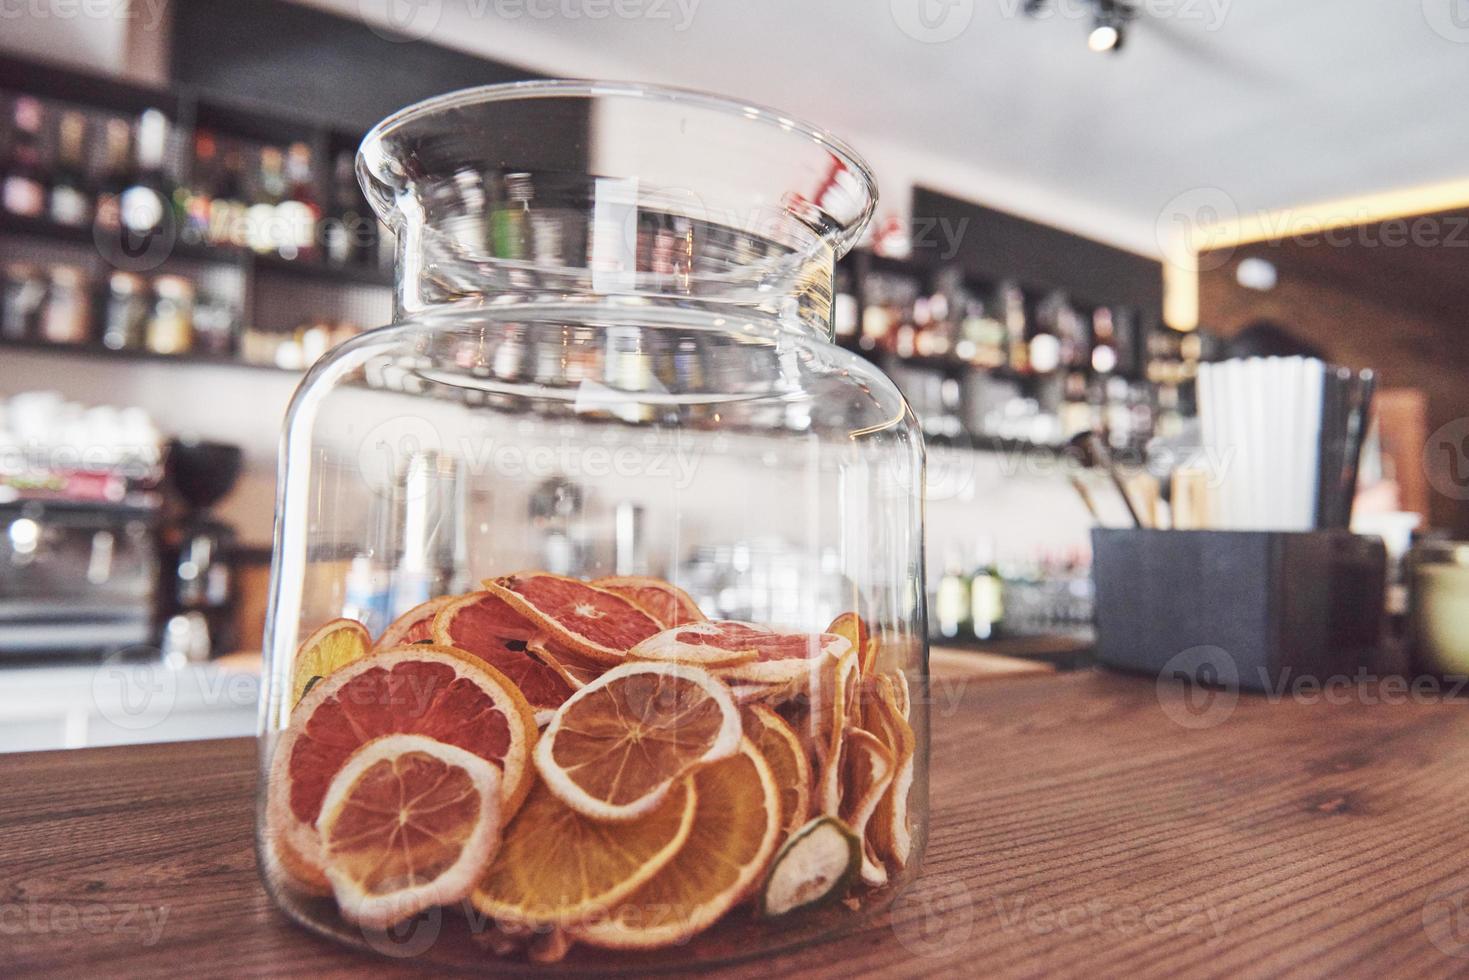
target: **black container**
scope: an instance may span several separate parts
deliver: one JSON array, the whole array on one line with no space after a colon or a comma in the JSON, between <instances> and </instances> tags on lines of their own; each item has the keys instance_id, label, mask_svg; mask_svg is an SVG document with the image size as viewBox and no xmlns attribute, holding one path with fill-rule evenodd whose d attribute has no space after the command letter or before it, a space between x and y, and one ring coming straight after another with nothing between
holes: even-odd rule
<instances>
[{"instance_id":1,"label":"black container","mask_svg":"<svg viewBox=\"0 0 1469 980\"><path fill-rule=\"evenodd\" d=\"M1341 531L1286 532L1096 529L1092 532L1098 662L1111 667L1159 676L1164 673L1247 690L1273 690L1307 676L1318 681L1376 671L1384 618L1386 554L1382 541Z\"/></svg>"}]
</instances>

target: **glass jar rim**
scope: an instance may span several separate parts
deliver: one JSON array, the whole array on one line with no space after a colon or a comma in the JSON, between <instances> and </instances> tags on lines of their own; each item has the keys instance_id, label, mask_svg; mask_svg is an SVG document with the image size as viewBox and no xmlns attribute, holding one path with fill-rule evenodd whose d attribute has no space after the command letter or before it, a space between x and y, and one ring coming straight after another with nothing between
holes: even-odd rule
<instances>
[{"instance_id":1,"label":"glass jar rim","mask_svg":"<svg viewBox=\"0 0 1469 980\"><path fill-rule=\"evenodd\" d=\"M877 181L870 166L848 143L820 127L764 105L678 87L642 83L568 79L543 79L469 87L426 99L396 111L371 128L362 141L357 156L358 180L372 205L386 221L393 203L377 191L388 182L369 161L389 158L382 148L394 137L412 125L447 110L505 102L565 98L593 100L611 98L639 99L683 106L733 118L745 119L817 144L836 159L855 180L860 203L854 218L841 224L835 233L826 237L838 256L850 249L871 220L878 198Z\"/></svg>"}]
</instances>

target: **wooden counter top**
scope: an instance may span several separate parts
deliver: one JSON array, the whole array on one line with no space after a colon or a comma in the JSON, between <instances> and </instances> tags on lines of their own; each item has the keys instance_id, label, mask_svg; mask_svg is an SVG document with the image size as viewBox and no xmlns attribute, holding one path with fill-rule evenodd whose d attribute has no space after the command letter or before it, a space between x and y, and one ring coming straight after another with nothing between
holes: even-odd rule
<instances>
[{"instance_id":1,"label":"wooden counter top","mask_svg":"<svg viewBox=\"0 0 1469 980\"><path fill-rule=\"evenodd\" d=\"M1469 786L1469 716L1462 703L1368 703L1376 689L1276 703L1248 695L1198 713L1159 694L1152 680L1087 672L978 681L949 674L934 680L932 832L926 870L889 913L860 933L729 972L741 976L1125 975L1131 978L1207 974L1444 975L1469 971L1469 929L1454 929L1469 888L1465 809ZM250 739L0 756L0 974L170 976L409 975L413 964L370 960L311 936L275 913L258 882L251 847L256 746Z\"/></svg>"}]
</instances>

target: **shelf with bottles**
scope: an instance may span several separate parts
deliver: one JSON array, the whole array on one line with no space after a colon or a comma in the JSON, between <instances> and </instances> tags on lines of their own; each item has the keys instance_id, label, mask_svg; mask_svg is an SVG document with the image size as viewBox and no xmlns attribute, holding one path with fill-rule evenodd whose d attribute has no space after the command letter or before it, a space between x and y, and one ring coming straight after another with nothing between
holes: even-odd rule
<instances>
[{"instance_id":1,"label":"shelf with bottles","mask_svg":"<svg viewBox=\"0 0 1469 980\"><path fill-rule=\"evenodd\" d=\"M328 125L186 92L156 90L0 57L0 236L24 242L38 240L94 244L106 259L120 254L119 268L137 267L131 260L142 253L240 265L249 276L257 267L332 282L391 286L391 248L361 198L349 163L332 155L359 135L340 133Z\"/></svg>"},{"instance_id":2,"label":"shelf with bottles","mask_svg":"<svg viewBox=\"0 0 1469 980\"><path fill-rule=\"evenodd\" d=\"M1040 547L1032 553L997 556L993 542L983 539L968 553L950 543L941 574L931 579L930 630L933 641L955 644L991 643L998 640L1043 637L1090 637L1095 604L1088 557L1080 547Z\"/></svg>"},{"instance_id":3,"label":"shelf with bottles","mask_svg":"<svg viewBox=\"0 0 1469 980\"><path fill-rule=\"evenodd\" d=\"M1079 432L1096 430L1117 447L1137 446L1161 431L1176 428L1180 413L1188 413L1192 375L1202 355L1202 337L1171 331L1130 307L1076 301L1060 290L1029 285L1016 280L992 281L971 276L953 266L936 266L857 251L839 266L833 316L838 343L877 362L902 388L932 441L983 448L996 445L1054 451Z\"/></svg>"}]
</instances>

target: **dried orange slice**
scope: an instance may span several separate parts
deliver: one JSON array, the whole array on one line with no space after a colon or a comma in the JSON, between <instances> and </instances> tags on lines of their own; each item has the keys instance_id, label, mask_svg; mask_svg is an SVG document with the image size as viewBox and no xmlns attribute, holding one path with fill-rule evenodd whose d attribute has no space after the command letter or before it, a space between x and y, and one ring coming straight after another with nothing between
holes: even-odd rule
<instances>
[{"instance_id":1,"label":"dried orange slice","mask_svg":"<svg viewBox=\"0 0 1469 980\"><path fill-rule=\"evenodd\" d=\"M741 726L738 710L727 688L709 672L689 665L658 663L630 663L611 669L573 695L556 712L534 750L535 765L550 790L578 812L597 820L632 820L658 807L679 779L694 768L734 755L740 746Z\"/></svg>"},{"instance_id":2,"label":"dried orange slice","mask_svg":"<svg viewBox=\"0 0 1469 980\"><path fill-rule=\"evenodd\" d=\"M702 621L707 618L688 594L670 583L660 579L648 577L625 576L621 577L606 577L593 580L594 586L622 595L652 615L667 628Z\"/></svg>"},{"instance_id":3,"label":"dried orange slice","mask_svg":"<svg viewBox=\"0 0 1469 980\"><path fill-rule=\"evenodd\" d=\"M759 649L753 638L753 630L745 630L747 625L727 622L701 622L665 630L642 641L628 651L627 658L633 660L686 663L711 668L724 668L752 662L759 658Z\"/></svg>"},{"instance_id":4,"label":"dried orange slice","mask_svg":"<svg viewBox=\"0 0 1469 980\"><path fill-rule=\"evenodd\" d=\"M437 611L457 597L451 596L440 596L417 605L405 612L388 625L373 645L374 652L398 646L421 642L432 639L432 624Z\"/></svg>"},{"instance_id":5,"label":"dried orange slice","mask_svg":"<svg viewBox=\"0 0 1469 980\"><path fill-rule=\"evenodd\" d=\"M827 628L825 632L842 636L847 639L860 658L859 667L863 676L870 676L874 671L878 644L865 621L855 612L847 612L837 617Z\"/></svg>"},{"instance_id":6,"label":"dried orange slice","mask_svg":"<svg viewBox=\"0 0 1469 980\"><path fill-rule=\"evenodd\" d=\"M690 836L673 860L651 879L601 915L569 928L574 937L595 946L614 949L653 949L681 943L708 927L740 901L763 875L780 836L780 797L769 767L752 742L744 738L735 755L701 768L693 775L697 804Z\"/></svg>"},{"instance_id":7,"label":"dried orange slice","mask_svg":"<svg viewBox=\"0 0 1469 980\"><path fill-rule=\"evenodd\" d=\"M592 820L566 805L539 781L506 832L500 849L471 896L476 910L499 921L532 926L567 926L624 898L664 867L684 845L693 823L696 799L691 778L684 778L657 808L635 821L615 823Z\"/></svg>"},{"instance_id":8,"label":"dried orange slice","mask_svg":"<svg viewBox=\"0 0 1469 980\"><path fill-rule=\"evenodd\" d=\"M453 903L467 897L500 841L500 767L473 753L422 735L394 734L368 742L349 758L328 786L316 827L321 839L325 870L344 918L366 927L387 928L431 907Z\"/></svg>"},{"instance_id":9,"label":"dried orange slice","mask_svg":"<svg viewBox=\"0 0 1469 980\"><path fill-rule=\"evenodd\" d=\"M732 683L729 688L737 703L741 705L755 704L778 705L800 692L800 686L794 683L768 683Z\"/></svg>"},{"instance_id":10,"label":"dried orange slice","mask_svg":"<svg viewBox=\"0 0 1469 980\"><path fill-rule=\"evenodd\" d=\"M873 734L863 729L853 729L847 732L843 742L841 763L842 793L838 816L852 831L857 838L865 841L867 826L894 777L895 765L893 753ZM887 880L886 870L872 855L869 848L864 847L861 875L863 882L873 886L885 884Z\"/></svg>"},{"instance_id":11,"label":"dried orange slice","mask_svg":"<svg viewBox=\"0 0 1469 980\"><path fill-rule=\"evenodd\" d=\"M572 578L541 572L526 572L483 582L486 588L502 598L513 608L533 622L555 642L587 658L610 664L620 663L628 649L663 629L662 624L651 615L621 595Z\"/></svg>"},{"instance_id":12,"label":"dried orange slice","mask_svg":"<svg viewBox=\"0 0 1469 980\"><path fill-rule=\"evenodd\" d=\"M292 685L290 706L294 708L310 688L340 668L365 656L370 646L370 635L364 626L355 620L340 618L326 623L311 634L298 648L292 666Z\"/></svg>"},{"instance_id":13,"label":"dried orange slice","mask_svg":"<svg viewBox=\"0 0 1469 980\"><path fill-rule=\"evenodd\" d=\"M857 656L848 648L842 656L822 662L815 674L808 718L809 732L818 766L817 807L822 814L837 816L841 799L840 764L844 734L849 725L859 691L860 680Z\"/></svg>"},{"instance_id":14,"label":"dried orange slice","mask_svg":"<svg viewBox=\"0 0 1469 980\"><path fill-rule=\"evenodd\" d=\"M867 840L879 859L890 862L899 869L906 867L911 856L912 840L909 816L909 798L914 777L915 736L897 701L897 685L890 675L877 675L864 684L868 696L864 698L864 727L879 737L894 755L895 769L893 778L879 803L867 830Z\"/></svg>"},{"instance_id":15,"label":"dried orange slice","mask_svg":"<svg viewBox=\"0 0 1469 980\"><path fill-rule=\"evenodd\" d=\"M745 737L751 740L769 765L780 792L782 833L788 834L806 823L810 807L811 780L810 763L804 746L790 726L768 706L757 704L743 708L741 713Z\"/></svg>"},{"instance_id":16,"label":"dried orange slice","mask_svg":"<svg viewBox=\"0 0 1469 980\"><path fill-rule=\"evenodd\" d=\"M267 827L282 865L290 870L292 860L306 869L321 869L323 861L316 824L331 781L357 749L372 739L395 734L419 734L453 745L501 766L501 811L506 820L517 810L530 788L530 753L536 737L534 713L517 688L503 675L469 655L448 648L416 644L375 653L341 669L313 687L299 705L274 749L268 786ZM311 874L297 874L304 885L312 885Z\"/></svg>"},{"instance_id":17,"label":"dried orange slice","mask_svg":"<svg viewBox=\"0 0 1469 980\"><path fill-rule=\"evenodd\" d=\"M539 712L549 712L564 702L575 690L557 671L528 652L528 642L536 636L537 628L494 593L482 590L460 597L442 606L431 625L434 642L470 653L497 669L516 685L531 706Z\"/></svg>"}]
</instances>

